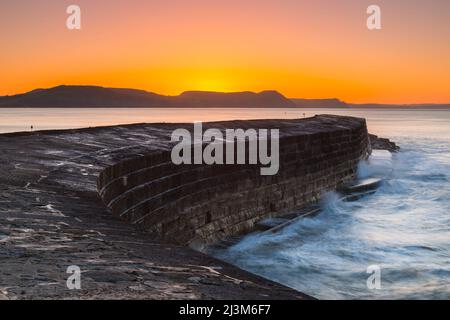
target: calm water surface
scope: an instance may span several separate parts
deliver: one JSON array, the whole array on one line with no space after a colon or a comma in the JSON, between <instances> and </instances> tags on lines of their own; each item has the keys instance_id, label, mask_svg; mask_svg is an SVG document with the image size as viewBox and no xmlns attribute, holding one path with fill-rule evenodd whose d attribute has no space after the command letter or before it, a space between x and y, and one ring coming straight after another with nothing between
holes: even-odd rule
<instances>
[{"instance_id":1,"label":"calm water surface","mask_svg":"<svg viewBox=\"0 0 450 320\"><path fill-rule=\"evenodd\" d=\"M313 116L317 114L328 114L349 115L367 118L370 131L374 133L389 135L407 135L412 134L424 137L450 137L449 119L450 115L450 110L441 110L427 111L419 110L353 109L349 110L341 109L260 109L243 108L229 109L183 109L151 108L147 109L129 108L118 108L104 109L100 108L86 109L82 108L66 109L41 108L29 109L6 109L0 109L0 133L22 131L29 131L31 126L36 130L80 128L84 127L149 122L179 122L210 121L245 119L266 119L270 118L289 119Z\"/></svg>"},{"instance_id":2,"label":"calm water surface","mask_svg":"<svg viewBox=\"0 0 450 320\"><path fill-rule=\"evenodd\" d=\"M250 235L234 246L226 250L214 252L216 256L248 270L319 298L332 299L412 298L421 299L450 299L450 110L418 110L354 109L350 110L334 109L112 109L0 109L0 132L27 131L32 124L35 129L57 129L142 122L185 122L242 119L281 118L296 118L318 114L334 114L359 116L367 119L370 132L393 139L402 147L402 151L390 158L375 154L369 163L360 164L360 177L382 177L385 181L376 194L350 203L341 202L336 194L327 194L322 202L323 212L315 217L302 220L275 235L267 236ZM381 266L381 290L369 290L366 285L366 270L369 265Z\"/></svg>"}]
</instances>

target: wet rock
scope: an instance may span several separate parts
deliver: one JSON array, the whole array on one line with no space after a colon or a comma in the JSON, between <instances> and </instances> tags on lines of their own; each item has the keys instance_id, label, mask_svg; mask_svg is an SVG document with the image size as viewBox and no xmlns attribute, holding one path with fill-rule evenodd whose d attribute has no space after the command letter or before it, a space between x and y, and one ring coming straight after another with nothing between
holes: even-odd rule
<instances>
[{"instance_id":1,"label":"wet rock","mask_svg":"<svg viewBox=\"0 0 450 320\"><path fill-rule=\"evenodd\" d=\"M372 148L373 149L382 150L386 150L392 152L396 152L400 151L400 147L395 144L397 143L390 141L391 140L385 138L381 138L375 135L371 134L369 136Z\"/></svg>"},{"instance_id":2,"label":"wet rock","mask_svg":"<svg viewBox=\"0 0 450 320\"><path fill-rule=\"evenodd\" d=\"M92 279L97 282L102 282L117 283L123 281L125 282L134 280L134 277L121 272L111 271L106 270L104 271L88 271L84 273L83 272L83 277L87 277Z\"/></svg>"}]
</instances>

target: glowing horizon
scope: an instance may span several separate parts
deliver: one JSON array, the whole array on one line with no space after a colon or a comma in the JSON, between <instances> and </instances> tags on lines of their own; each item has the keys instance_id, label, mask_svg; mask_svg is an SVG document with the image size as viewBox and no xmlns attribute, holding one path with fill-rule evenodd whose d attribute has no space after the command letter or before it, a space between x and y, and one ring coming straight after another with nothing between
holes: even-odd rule
<instances>
[{"instance_id":1,"label":"glowing horizon","mask_svg":"<svg viewBox=\"0 0 450 320\"><path fill-rule=\"evenodd\" d=\"M350 103L399 103L410 104L433 103L450 103L450 1L400 0L394 2L385 0L302 1L296 0L239 1L173 0L163 1L119 0L114 2L81 0L69 1L44 0L40 1L23 0L0 4L0 40L2 44L0 67L2 71L0 95L11 95L61 85L92 85L140 89L165 95L175 95L192 90L229 92L275 90L290 98L337 98ZM65 26L67 5L77 3L82 8L82 31L69 31ZM366 27L366 8L375 2L381 7L383 30L369 31Z\"/></svg>"}]
</instances>

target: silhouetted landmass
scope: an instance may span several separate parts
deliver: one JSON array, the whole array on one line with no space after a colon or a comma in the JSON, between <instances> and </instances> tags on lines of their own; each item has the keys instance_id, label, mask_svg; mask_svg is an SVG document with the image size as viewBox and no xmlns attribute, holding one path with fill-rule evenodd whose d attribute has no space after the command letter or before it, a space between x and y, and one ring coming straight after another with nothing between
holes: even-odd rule
<instances>
[{"instance_id":1,"label":"silhouetted landmass","mask_svg":"<svg viewBox=\"0 0 450 320\"><path fill-rule=\"evenodd\" d=\"M48 89L39 89L23 94L12 96L0 97L0 107L59 107L63 108L80 107L268 107L295 107L294 103L276 91L264 91L260 93L247 92L227 93L193 91L185 92L178 96L165 96L141 90L108 88L93 86L60 86Z\"/></svg>"},{"instance_id":2,"label":"silhouetted landmass","mask_svg":"<svg viewBox=\"0 0 450 320\"><path fill-rule=\"evenodd\" d=\"M288 99L281 94L275 91L264 91L259 93L247 92L226 93L216 92L188 91L178 96L173 98L177 106L190 107L268 107L266 108L275 107L295 107L295 104L289 99Z\"/></svg>"},{"instance_id":3,"label":"silhouetted landmass","mask_svg":"<svg viewBox=\"0 0 450 320\"><path fill-rule=\"evenodd\" d=\"M235 92L231 93L196 91L188 91L176 96L166 96L142 90L115 88L107 88L96 86L63 86L46 89L37 89L27 93L0 97L0 108L71 108L104 107L115 108L140 107L144 108L159 107L198 108L250 108L254 107L265 108L397 108L420 109L450 109L450 104L412 104L408 105L382 104L351 104L335 98L327 99L289 99L276 91L264 91L259 93L249 92Z\"/></svg>"},{"instance_id":4,"label":"silhouetted landmass","mask_svg":"<svg viewBox=\"0 0 450 320\"><path fill-rule=\"evenodd\" d=\"M348 104L338 99L334 98L330 99L291 99L296 105L298 107L313 108L322 107L327 108L344 107L348 107Z\"/></svg>"},{"instance_id":5,"label":"silhouetted landmass","mask_svg":"<svg viewBox=\"0 0 450 320\"><path fill-rule=\"evenodd\" d=\"M141 107L154 106L158 105L163 106L167 105L167 97L140 90L128 89L117 89L92 86L60 86L48 89L39 89L23 94L13 96L3 97L0 100L0 106L7 107Z\"/></svg>"}]
</instances>

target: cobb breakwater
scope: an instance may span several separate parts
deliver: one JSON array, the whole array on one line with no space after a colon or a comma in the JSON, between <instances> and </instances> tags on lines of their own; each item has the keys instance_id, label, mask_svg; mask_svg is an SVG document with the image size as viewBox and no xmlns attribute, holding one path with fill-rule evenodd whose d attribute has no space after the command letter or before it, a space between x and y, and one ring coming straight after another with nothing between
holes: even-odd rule
<instances>
[{"instance_id":1,"label":"cobb breakwater","mask_svg":"<svg viewBox=\"0 0 450 320\"><path fill-rule=\"evenodd\" d=\"M170 135L175 128L193 129L191 124L143 124L85 129L0 135L0 145L3 151L0 157L0 211L0 259L0 298L94 298L203 299L299 299L307 296L190 249L186 244L208 243L249 230L257 221L317 201L324 191L332 190L355 177L358 162L371 152L365 119L324 115L302 120L265 120L220 122L204 124L204 129L213 128L275 128L280 129L280 170L276 176L261 176L258 165L197 165L175 166L170 160ZM77 264L83 271L83 289L71 291L66 288L66 267Z\"/></svg>"}]
</instances>

